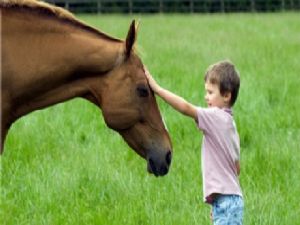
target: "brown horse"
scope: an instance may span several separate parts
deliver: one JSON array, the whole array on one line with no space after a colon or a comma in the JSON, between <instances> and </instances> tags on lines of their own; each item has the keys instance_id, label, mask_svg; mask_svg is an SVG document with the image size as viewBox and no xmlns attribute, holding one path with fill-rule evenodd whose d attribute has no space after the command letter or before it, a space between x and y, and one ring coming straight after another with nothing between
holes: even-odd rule
<instances>
[{"instance_id":1,"label":"brown horse","mask_svg":"<svg viewBox=\"0 0 300 225\"><path fill-rule=\"evenodd\" d=\"M92 102L102 110L104 119L108 127L118 132L133 149L141 156L147 160L148 171L156 176L165 175L168 171L171 161L171 144L169 136L164 125L153 93L150 89L146 79L143 65L140 59L132 49L136 38L136 29L134 20L132 23L125 41L110 37L78 20L70 13L60 8L45 3L32 0L1 0L0 5L1 12L0 16L2 27L1 33L2 37L1 102L1 152L3 148L4 141L11 124L21 117L35 110L41 109L77 97L81 97Z\"/></svg>"}]
</instances>

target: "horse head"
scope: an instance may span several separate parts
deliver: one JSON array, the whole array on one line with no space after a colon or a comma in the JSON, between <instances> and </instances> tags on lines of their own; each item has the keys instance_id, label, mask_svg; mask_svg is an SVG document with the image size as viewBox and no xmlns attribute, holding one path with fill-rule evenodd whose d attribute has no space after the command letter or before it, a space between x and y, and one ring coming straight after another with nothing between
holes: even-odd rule
<instances>
[{"instance_id":1,"label":"horse head","mask_svg":"<svg viewBox=\"0 0 300 225\"><path fill-rule=\"evenodd\" d=\"M135 150L138 154L147 160L147 165L148 171L156 176L167 174L171 162L172 154L171 142L167 131L164 125L155 97L148 84L143 65L141 59L136 55L132 49L136 38L136 31L135 22L133 21L130 27L124 46L123 56L121 62L104 77L103 81L105 84L101 91L101 101L100 106L107 126L116 131L121 135L131 148Z\"/></svg>"}]
</instances>

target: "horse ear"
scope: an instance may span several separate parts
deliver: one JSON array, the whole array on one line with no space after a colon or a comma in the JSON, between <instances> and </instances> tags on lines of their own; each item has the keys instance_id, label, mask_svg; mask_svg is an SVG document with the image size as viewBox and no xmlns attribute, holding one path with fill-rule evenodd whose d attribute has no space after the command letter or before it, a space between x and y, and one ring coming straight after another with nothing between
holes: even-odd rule
<instances>
[{"instance_id":1,"label":"horse ear","mask_svg":"<svg viewBox=\"0 0 300 225\"><path fill-rule=\"evenodd\" d=\"M130 56L132 49L136 39L136 34L137 28L136 30L135 20L133 20L130 26L127 36L126 41L126 45L125 54L127 58Z\"/></svg>"}]
</instances>

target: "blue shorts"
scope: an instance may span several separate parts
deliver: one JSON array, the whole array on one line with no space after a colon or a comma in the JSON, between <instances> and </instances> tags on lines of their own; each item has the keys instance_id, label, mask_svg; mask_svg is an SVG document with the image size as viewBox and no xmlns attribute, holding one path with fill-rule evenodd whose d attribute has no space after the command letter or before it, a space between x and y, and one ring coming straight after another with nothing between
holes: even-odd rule
<instances>
[{"instance_id":1,"label":"blue shorts","mask_svg":"<svg viewBox=\"0 0 300 225\"><path fill-rule=\"evenodd\" d=\"M243 199L241 196L237 195L219 195L214 200L212 204L212 210L213 224L216 225L242 225L243 223L243 214L244 204Z\"/></svg>"}]
</instances>

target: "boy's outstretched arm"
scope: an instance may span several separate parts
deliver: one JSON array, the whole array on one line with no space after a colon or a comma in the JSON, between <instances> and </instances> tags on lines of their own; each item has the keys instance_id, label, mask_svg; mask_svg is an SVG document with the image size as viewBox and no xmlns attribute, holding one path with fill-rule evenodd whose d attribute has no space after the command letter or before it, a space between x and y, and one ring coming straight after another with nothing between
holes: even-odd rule
<instances>
[{"instance_id":1,"label":"boy's outstretched arm","mask_svg":"<svg viewBox=\"0 0 300 225\"><path fill-rule=\"evenodd\" d=\"M171 105L174 109L187 116L189 116L197 120L197 107L187 101L183 98L165 89L158 85L149 72L145 67L145 73L148 80L150 86L154 92L158 95L166 102Z\"/></svg>"}]
</instances>

